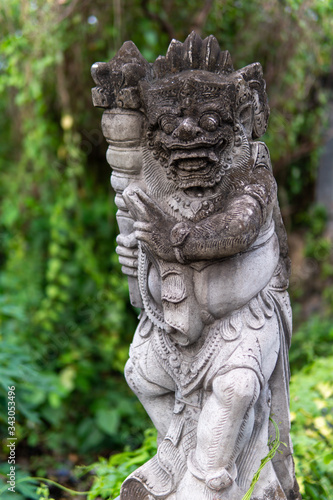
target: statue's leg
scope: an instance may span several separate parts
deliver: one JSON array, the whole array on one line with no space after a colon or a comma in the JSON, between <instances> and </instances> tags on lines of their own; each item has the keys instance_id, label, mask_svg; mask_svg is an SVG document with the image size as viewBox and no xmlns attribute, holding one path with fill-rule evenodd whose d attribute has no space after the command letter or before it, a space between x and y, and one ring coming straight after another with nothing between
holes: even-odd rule
<instances>
[{"instance_id":1,"label":"statue's leg","mask_svg":"<svg viewBox=\"0 0 333 500\"><path fill-rule=\"evenodd\" d=\"M259 331L249 330L243 333L244 341L227 362L225 369L221 368L212 383L212 393L208 398L200 414L197 431L197 446L191 453L188 460L188 470L178 492L177 500L185 500L187 491L196 491L192 496L194 500L210 499L212 494L215 498L231 499L243 497L237 491L238 487L235 481L237 474L235 462L239 454L250 439L254 424L254 406L260 394L261 384L268 380L275 366L279 350L279 331L277 321L273 316Z\"/></svg>"},{"instance_id":2,"label":"statue's leg","mask_svg":"<svg viewBox=\"0 0 333 500\"><path fill-rule=\"evenodd\" d=\"M254 417L254 405L258 398L260 391L260 385L257 375L253 370L246 368L236 368L216 378L213 383L213 391L203 407L198 423L196 448L190 454L188 461L188 470L178 492L177 500L185 500L189 491L193 491L192 500L205 500L225 498L241 498L243 495L237 495L237 487L234 482L237 472L235 462L241 448L250 437L253 429ZM232 496L228 495L228 489L232 489Z\"/></svg>"},{"instance_id":3,"label":"statue's leg","mask_svg":"<svg viewBox=\"0 0 333 500\"><path fill-rule=\"evenodd\" d=\"M217 377L213 383L213 391L202 410L198 424L197 439L197 446L193 456L194 462L202 472L209 484L209 477L212 477L211 482L217 486L220 478L221 485L218 489L230 486L235 475L234 464L242 446L250 437L253 429L254 415L254 405L258 398L260 390L260 385L257 375L253 370L246 368L237 368Z\"/></svg>"},{"instance_id":4,"label":"statue's leg","mask_svg":"<svg viewBox=\"0 0 333 500\"><path fill-rule=\"evenodd\" d=\"M128 384L141 402L152 421L158 432L158 443L162 440L166 434L171 421L175 402L175 386L173 381L157 360L148 340L144 343L131 349L131 358L126 362L125 373L125 377Z\"/></svg>"}]
</instances>

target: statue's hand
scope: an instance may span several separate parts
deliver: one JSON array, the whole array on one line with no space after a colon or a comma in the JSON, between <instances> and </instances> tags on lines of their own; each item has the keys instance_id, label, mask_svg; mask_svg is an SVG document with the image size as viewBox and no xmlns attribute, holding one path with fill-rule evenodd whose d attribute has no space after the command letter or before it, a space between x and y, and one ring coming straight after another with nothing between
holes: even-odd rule
<instances>
[{"instance_id":1,"label":"statue's hand","mask_svg":"<svg viewBox=\"0 0 333 500\"><path fill-rule=\"evenodd\" d=\"M171 216L165 213L148 195L138 188L128 188L122 193L126 203L135 221L134 225L135 235L137 239L146 243L154 254L167 261L176 261L174 250L170 242L170 233L177 221Z\"/></svg>"},{"instance_id":2,"label":"statue's hand","mask_svg":"<svg viewBox=\"0 0 333 500\"><path fill-rule=\"evenodd\" d=\"M119 257L119 261L122 266L122 271L126 274L132 276L137 274L137 269L138 265L137 260L138 253L137 246L138 246L136 237L134 231L128 235L120 234L118 235L116 240L118 244L116 248L116 252Z\"/></svg>"}]
</instances>

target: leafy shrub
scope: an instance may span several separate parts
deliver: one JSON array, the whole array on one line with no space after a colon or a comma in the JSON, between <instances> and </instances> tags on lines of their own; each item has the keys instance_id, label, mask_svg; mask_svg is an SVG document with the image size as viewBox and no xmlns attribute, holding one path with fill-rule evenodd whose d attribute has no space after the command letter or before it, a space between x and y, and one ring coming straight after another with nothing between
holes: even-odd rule
<instances>
[{"instance_id":1,"label":"leafy shrub","mask_svg":"<svg viewBox=\"0 0 333 500\"><path fill-rule=\"evenodd\" d=\"M291 395L292 435L296 468L296 473L300 486L301 492L306 499L325 500L331 498L333 487L333 390L332 372L333 368L333 355L323 358L319 358L306 366L292 377L290 389Z\"/></svg>"},{"instance_id":2,"label":"leafy shrub","mask_svg":"<svg viewBox=\"0 0 333 500\"><path fill-rule=\"evenodd\" d=\"M128 475L147 461L155 454L157 449L156 442L157 435L155 429L148 429L145 433L145 437L141 447L133 451L127 451L111 456L108 460L100 457L99 462L90 465L92 466L82 468L83 474L90 470L95 475L93 484L88 495L87 500L93 500L97 498L109 499L112 500L119 494L121 485Z\"/></svg>"},{"instance_id":3,"label":"leafy shrub","mask_svg":"<svg viewBox=\"0 0 333 500\"><path fill-rule=\"evenodd\" d=\"M325 317L317 315L312 315L305 323L301 324L298 330L293 334L292 343L290 354L290 361L293 373L309 365L310 365L319 358L333 355L333 326L331 317Z\"/></svg>"},{"instance_id":4,"label":"leafy shrub","mask_svg":"<svg viewBox=\"0 0 333 500\"><path fill-rule=\"evenodd\" d=\"M15 492L8 490L9 485L7 484L8 476L7 477L8 471L7 464L0 464L0 498L3 500L38 500L39 496L36 491L37 486L37 482L30 478L28 474L17 467L15 471Z\"/></svg>"}]
</instances>

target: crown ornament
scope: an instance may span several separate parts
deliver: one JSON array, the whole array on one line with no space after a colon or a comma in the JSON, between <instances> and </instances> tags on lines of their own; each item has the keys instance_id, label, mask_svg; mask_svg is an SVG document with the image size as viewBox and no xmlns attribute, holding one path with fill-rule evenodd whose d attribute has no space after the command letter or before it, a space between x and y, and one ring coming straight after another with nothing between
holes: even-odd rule
<instances>
[{"instance_id":1,"label":"crown ornament","mask_svg":"<svg viewBox=\"0 0 333 500\"><path fill-rule=\"evenodd\" d=\"M152 63L148 63L133 42L129 41L125 42L113 59L106 63L97 62L91 67L92 76L97 86L92 89L93 106L111 109L116 108L123 108L135 110L145 110L147 97L150 91L160 91L170 95L177 85L172 82L172 77L186 73L192 73L192 84L199 79L194 77L202 72L214 74L211 91L220 86L230 85L234 86L236 93L236 106L240 114L246 106L252 105L254 114L252 138L260 138L266 130L269 114L269 108L262 68L260 63L253 63L235 72L228 50L222 51L216 38L212 34L203 40L193 31L183 43L174 39L170 44L165 56L160 56ZM198 90L204 93L207 88L207 84ZM187 83L188 89L191 84Z\"/></svg>"}]
</instances>

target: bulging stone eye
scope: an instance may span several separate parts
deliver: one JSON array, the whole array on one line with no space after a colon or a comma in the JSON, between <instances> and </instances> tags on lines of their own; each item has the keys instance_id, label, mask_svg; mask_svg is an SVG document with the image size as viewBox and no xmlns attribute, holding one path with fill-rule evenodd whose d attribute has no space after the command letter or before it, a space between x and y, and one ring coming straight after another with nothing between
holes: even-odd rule
<instances>
[{"instance_id":1,"label":"bulging stone eye","mask_svg":"<svg viewBox=\"0 0 333 500\"><path fill-rule=\"evenodd\" d=\"M220 122L218 113L213 112L208 112L210 113L206 113L200 118L199 125L201 128L207 131L212 132L216 131L218 127Z\"/></svg>"},{"instance_id":2,"label":"bulging stone eye","mask_svg":"<svg viewBox=\"0 0 333 500\"><path fill-rule=\"evenodd\" d=\"M160 118L159 123L161 129L168 135L172 133L178 125L176 117L171 115L165 115Z\"/></svg>"}]
</instances>

